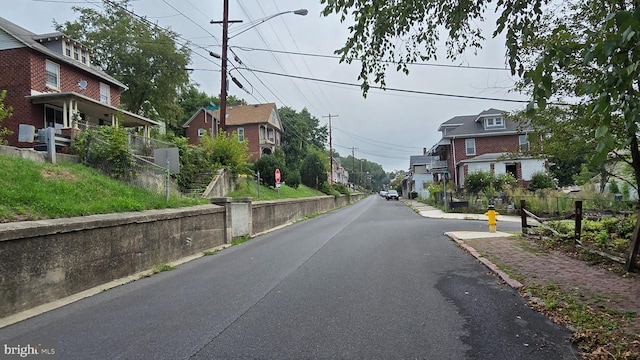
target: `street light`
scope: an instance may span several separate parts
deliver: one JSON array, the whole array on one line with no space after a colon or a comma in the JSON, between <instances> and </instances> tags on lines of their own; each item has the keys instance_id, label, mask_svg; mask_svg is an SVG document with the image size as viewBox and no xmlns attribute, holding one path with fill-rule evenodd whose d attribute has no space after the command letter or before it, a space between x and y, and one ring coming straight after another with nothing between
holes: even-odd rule
<instances>
[{"instance_id":1,"label":"street light","mask_svg":"<svg viewBox=\"0 0 640 360\"><path fill-rule=\"evenodd\" d=\"M275 17L286 14L292 13L296 15L305 16L309 13L307 9L297 9L299 10L286 11L271 15L266 17L247 24L249 26L248 27L237 33L229 37L229 39L232 39L249 30Z\"/></svg>"},{"instance_id":2,"label":"street light","mask_svg":"<svg viewBox=\"0 0 640 360\"><path fill-rule=\"evenodd\" d=\"M228 18L229 4L229 0L224 0L223 5L223 18L222 22L213 20L209 23L222 23L223 27L222 42L221 67L221 80L220 103L219 115L220 119L220 129L225 130L226 126L226 116L227 78L227 52L229 36L228 35L228 24L231 22L243 22L240 20L236 20L230 21ZM233 36L234 37L256 26L277 16L292 13L303 16L307 15L309 13L305 8L293 11L287 11L275 14L267 17L249 25L249 27L238 33Z\"/></svg>"}]
</instances>

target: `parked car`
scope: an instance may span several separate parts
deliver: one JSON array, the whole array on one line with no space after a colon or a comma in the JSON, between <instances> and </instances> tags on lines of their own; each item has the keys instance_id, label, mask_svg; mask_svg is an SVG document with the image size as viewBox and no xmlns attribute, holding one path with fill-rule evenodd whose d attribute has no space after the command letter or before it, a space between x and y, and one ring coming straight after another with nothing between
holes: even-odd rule
<instances>
[{"instance_id":1,"label":"parked car","mask_svg":"<svg viewBox=\"0 0 640 360\"><path fill-rule=\"evenodd\" d=\"M387 193L387 191L383 190L382 189L379 193L381 197L386 197Z\"/></svg>"},{"instance_id":2,"label":"parked car","mask_svg":"<svg viewBox=\"0 0 640 360\"><path fill-rule=\"evenodd\" d=\"M397 191L395 190L389 190L385 196L387 200L393 199L398 200L399 200L399 196Z\"/></svg>"}]
</instances>

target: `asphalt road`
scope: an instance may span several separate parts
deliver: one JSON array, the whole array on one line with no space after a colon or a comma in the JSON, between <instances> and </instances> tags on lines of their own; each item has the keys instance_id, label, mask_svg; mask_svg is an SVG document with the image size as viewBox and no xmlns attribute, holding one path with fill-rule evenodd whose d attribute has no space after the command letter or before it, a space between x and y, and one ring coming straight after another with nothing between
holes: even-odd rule
<instances>
[{"instance_id":1,"label":"asphalt road","mask_svg":"<svg viewBox=\"0 0 640 360\"><path fill-rule=\"evenodd\" d=\"M475 230L486 231L486 223L478 221L424 219L400 201L386 201L378 196L372 196L355 204L255 238L245 243L182 265L173 271L165 272L121 286L13 325L0 329L0 359L4 359L1 347L5 344L52 343L60 359L507 359L577 359L568 339L571 334L529 308L514 290L499 283L498 279L442 234L447 231ZM517 230L518 224L503 224L501 231Z\"/></svg>"}]
</instances>

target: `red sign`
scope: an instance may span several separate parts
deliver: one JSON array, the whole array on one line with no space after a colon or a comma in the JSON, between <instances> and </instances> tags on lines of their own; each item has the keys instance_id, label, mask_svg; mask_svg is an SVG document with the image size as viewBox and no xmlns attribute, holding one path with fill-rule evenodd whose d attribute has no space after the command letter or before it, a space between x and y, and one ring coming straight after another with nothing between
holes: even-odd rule
<instances>
[{"instance_id":1,"label":"red sign","mask_svg":"<svg viewBox=\"0 0 640 360\"><path fill-rule=\"evenodd\" d=\"M275 179L276 183L280 183L281 181L281 176L280 171L281 170L277 169L275 171Z\"/></svg>"}]
</instances>

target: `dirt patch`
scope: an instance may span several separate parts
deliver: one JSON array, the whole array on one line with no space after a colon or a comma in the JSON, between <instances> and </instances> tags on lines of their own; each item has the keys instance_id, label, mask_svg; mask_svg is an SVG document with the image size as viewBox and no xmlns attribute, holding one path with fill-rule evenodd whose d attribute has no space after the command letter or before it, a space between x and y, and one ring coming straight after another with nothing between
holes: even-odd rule
<instances>
[{"instance_id":1,"label":"dirt patch","mask_svg":"<svg viewBox=\"0 0 640 360\"><path fill-rule=\"evenodd\" d=\"M77 180L78 177L65 168L50 168L48 169L41 169L41 175L46 179L54 179L73 180Z\"/></svg>"}]
</instances>

